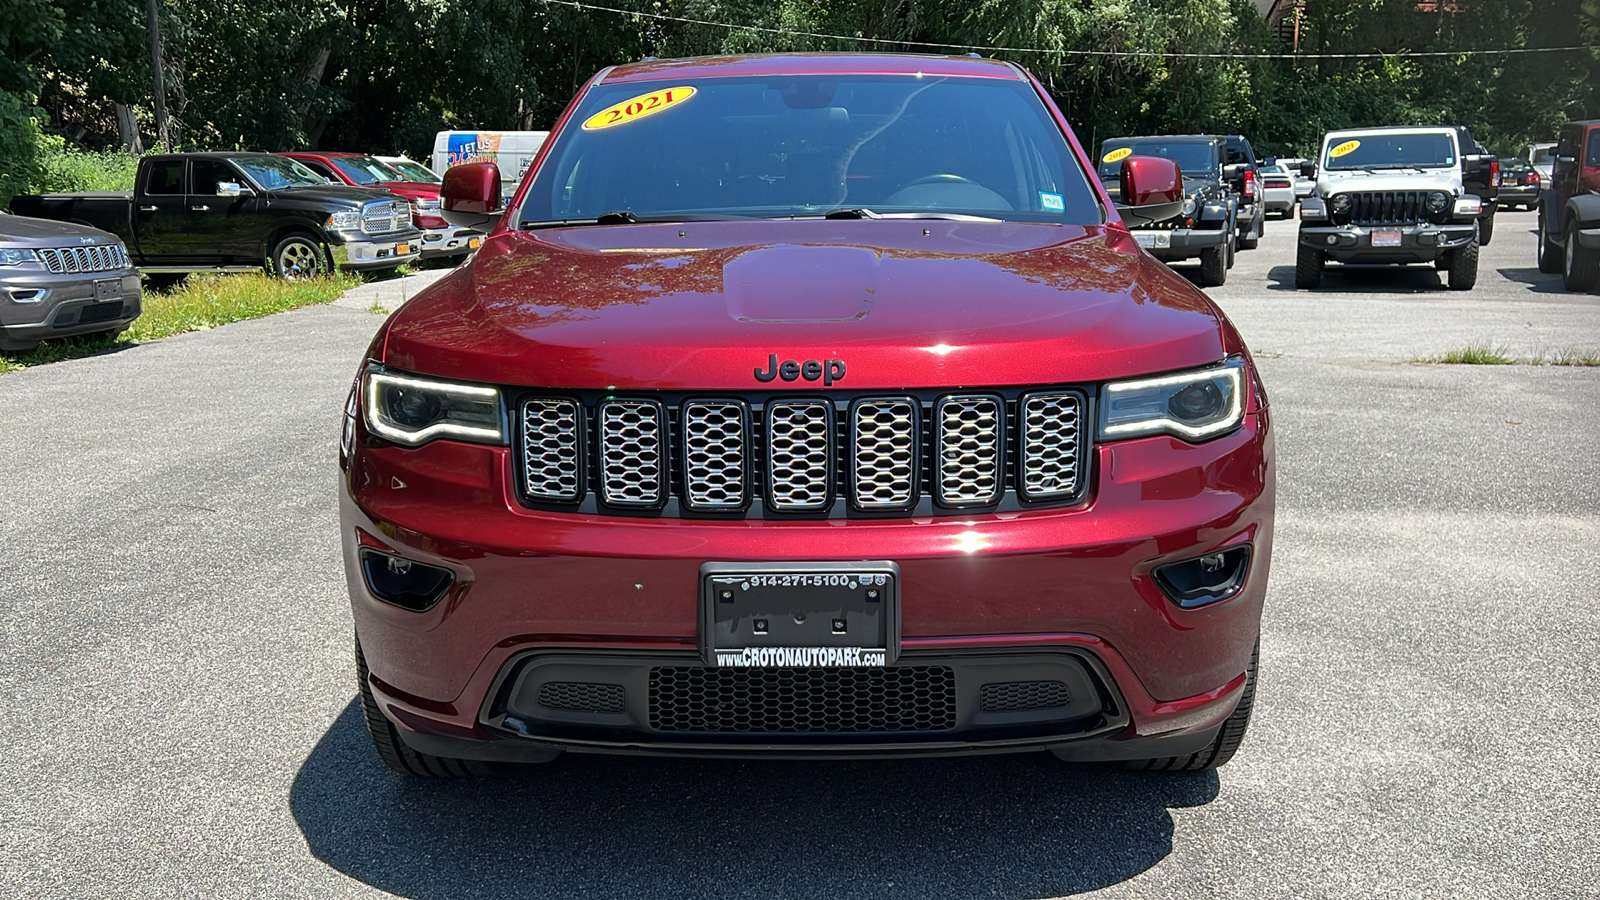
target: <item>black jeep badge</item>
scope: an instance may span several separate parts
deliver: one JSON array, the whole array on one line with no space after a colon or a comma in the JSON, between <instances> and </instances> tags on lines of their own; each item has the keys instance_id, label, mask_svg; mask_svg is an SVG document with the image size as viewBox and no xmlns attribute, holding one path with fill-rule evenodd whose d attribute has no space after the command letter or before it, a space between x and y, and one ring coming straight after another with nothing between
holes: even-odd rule
<instances>
[{"instance_id":1,"label":"black jeep badge","mask_svg":"<svg viewBox=\"0 0 1600 900\"><path fill-rule=\"evenodd\" d=\"M802 363L794 360L786 360L780 363L777 354L770 354L767 370L756 367L753 374L758 381L765 383L781 377L785 382L792 382L800 378L810 381L821 380L826 387L842 380L846 373L846 365L841 359L817 360L807 360Z\"/></svg>"}]
</instances>

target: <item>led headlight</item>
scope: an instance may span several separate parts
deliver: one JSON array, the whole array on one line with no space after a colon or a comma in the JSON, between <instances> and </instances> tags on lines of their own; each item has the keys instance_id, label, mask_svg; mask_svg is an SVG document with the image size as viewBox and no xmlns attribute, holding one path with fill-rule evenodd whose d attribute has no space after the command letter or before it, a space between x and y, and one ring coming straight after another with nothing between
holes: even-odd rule
<instances>
[{"instance_id":1,"label":"led headlight","mask_svg":"<svg viewBox=\"0 0 1600 900\"><path fill-rule=\"evenodd\" d=\"M1193 196L1184 198L1181 209L1181 215L1187 217L1193 215L1197 207L1196 201Z\"/></svg>"},{"instance_id":2,"label":"led headlight","mask_svg":"<svg viewBox=\"0 0 1600 900\"><path fill-rule=\"evenodd\" d=\"M414 201L412 205L415 210L426 211L435 211L441 209L441 201L438 199L422 199Z\"/></svg>"},{"instance_id":3,"label":"led headlight","mask_svg":"<svg viewBox=\"0 0 1600 900\"><path fill-rule=\"evenodd\" d=\"M1443 212L1449 207L1451 196L1441 191L1433 191L1428 194L1426 200L1426 205L1429 212L1436 214Z\"/></svg>"},{"instance_id":4,"label":"led headlight","mask_svg":"<svg viewBox=\"0 0 1600 900\"><path fill-rule=\"evenodd\" d=\"M329 216L325 224L329 229L344 231L351 231L360 230L362 226L360 210L346 210L335 212Z\"/></svg>"},{"instance_id":5,"label":"led headlight","mask_svg":"<svg viewBox=\"0 0 1600 900\"><path fill-rule=\"evenodd\" d=\"M1242 419L1244 409L1243 360L1231 357L1220 365L1174 374L1107 384L1102 390L1100 436L1106 440L1165 433L1194 442L1217 436L1236 427Z\"/></svg>"},{"instance_id":6,"label":"led headlight","mask_svg":"<svg viewBox=\"0 0 1600 900\"><path fill-rule=\"evenodd\" d=\"M1351 196L1347 194L1339 194L1333 196L1329 202L1329 208L1333 214L1340 215L1349 213L1353 204L1353 200Z\"/></svg>"},{"instance_id":7,"label":"led headlight","mask_svg":"<svg viewBox=\"0 0 1600 900\"><path fill-rule=\"evenodd\" d=\"M36 251L29 249L0 249L0 266L15 266L27 262L37 261L38 257Z\"/></svg>"},{"instance_id":8,"label":"led headlight","mask_svg":"<svg viewBox=\"0 0 1600 900\"><path fill-rule=\"evenodd\" d=\"M366 374L363 403L366 425L371 432L385 439L410 446L417 446L435 438L446 437L482 443L501 444L505 442L501 419L499 391L493 388L440 381L390 373L374 367Z\"/></svg>"}]
</instances>

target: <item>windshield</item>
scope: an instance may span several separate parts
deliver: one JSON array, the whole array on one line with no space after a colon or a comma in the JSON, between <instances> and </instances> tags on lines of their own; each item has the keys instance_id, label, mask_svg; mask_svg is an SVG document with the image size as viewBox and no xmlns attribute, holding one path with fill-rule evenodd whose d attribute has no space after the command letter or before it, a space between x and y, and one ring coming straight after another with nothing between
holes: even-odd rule
<instances>
[{"instance_id":1,"label":"windshield","mask_svg":"<svg viewBox=\"0 0 1600 900\"><path fill-rule=\"evenodd\" d=\"M1455 143L1451 134L1443 132L1423 132L1419 133L1344 134L1329 137L1324 152L1324 168L1336 170L1453 166L1455 162Z\"/></svg>"},{"instance_id":2,"label":"windshield","mask_svg":"<svg viewBox=\"0 0 1600 900\"><path fill-rule=\"evenodd\" d=\"M530 185L519 219L525 223L594 219L608 212L628 212L640 218L686 216L715 218L813 216L851 207L879 214L963 214L1023 221L1093 224L1103 221L1100 208L1060 129L1026 82L967 77L831 76L676 78L670 81L602 84L586 95Z\"/></svg>"},{"instance_id":3,"label":"windshield","mask_svg":"<svg viewBox=\"0 0 1600 900\"><path fill-rule=\"evenodd\" d=\"M273 156L235 158L231 160L264 190L273 190L295 186L326 185L326 180L298 162L289 158Z\"/></svg>"},{"instance_id":4,"label":"windshield","mask_svg":"<svg viewBox=\"0 0 1600 900\"><path fill-rule=\"evenodd\" d=\"M1099 165L1099 174L1102 180L1117 178L1120 173L1122 160L1134 155L1159 157L1175 162L1186 178L1214 178L1218 158L1217 147L1214 142L1198 141L1166 141L1154 139L1137 141L1108 141L1103 144Z\"/></svg>"},{"instance_id":5,"label":"windshield","mask_svg":"<svg viewBox=\"0 0 1600 900\"><path fill-rule=\"evenodd\" d=\"M399 160L386 163L407 181L436 184L442 183L440 177L420 163L412 160Z\"/></svg>"},{"instance_id":6,"label":"windshield","mask_svg":"<svg viewBox=\"0 0 1600 900\"><path fill-rule=\"evenodd\" d=\"M327 159L336 169L353 183L359 185L370 185L384 182L406 180L387 165L369 157L336 157Z\"/></svg>"}]
</instances>

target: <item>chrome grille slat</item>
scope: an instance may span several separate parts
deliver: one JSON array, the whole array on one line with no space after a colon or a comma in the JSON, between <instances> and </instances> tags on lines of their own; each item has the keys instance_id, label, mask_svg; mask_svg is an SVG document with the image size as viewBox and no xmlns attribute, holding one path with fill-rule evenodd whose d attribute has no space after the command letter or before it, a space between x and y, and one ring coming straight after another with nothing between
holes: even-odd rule
<instances>
[{"instance_id":1,"label":"chrome grille slat","mask_svg":"<svg viewBox=\"0 0 1600 900\"><path fill-rule=\"evenodd\" d=\"M119 245L108 244L83 247L47 248L38 250L39 257L49 272L56 274L71 274L121 270L128 267L128 262L124 249Z\"/></svg>"},{"instance_id":2,"label":"chrome grille slat","mask_svg":"<svg viewBox=\"0 0 1600 900\"><path fill-rule=\"evenodd\" d=\"M564 398L533 398L522 403L524 492L532 499L559 502L572 502L581 498L580 461L581 409L576 401Z\"/></svg>"},{"instance_id":3,"label":"chrome grille slat","mask_svg":"<svg viewBox=\"0 0 1600 900\"><path fill-rule=\"evenodd\" d=\"M362 229L369 234L383 234L399 230L410 221L410 204L393 201L380 201L365 205L362 209ZM405 214L402 219L402 208Z\"/></svg>"},{"instance_id":4,"label":"chrome grille slat","mask_svg":"<svg viewBox=\"0 0 1600 900\"><path fill-rule=\"evenodd\" d=\"M1005 415L1003 401L993 395L952 395L939 400L936 416L937 433L936 438L937 468L935 474L936 497L941 504L954 506L986 505L997 501L1003 491L1004 479L1003 435Z\"/></svg>"},{"instance_id":5,"label":"chrome grille slat","mask_svg":"<svg viewBox=\"0 0 1600 900\"><path fill-rule=\"evenodd\" d=\"M1076 494L1079 486L1082 428L1082 402L1078 394L1069 392L1027 394L1021 400L1021 461L1018 486L1026 498L1039 499Z\"/></svg>"},{"instance_id":6,"label":"chrome grille slat","mask_svg":"<svg viewBox=\"0 0 1600 900\"><path fill-rule=\"evenodd\" d=\"M664 411L657 402L640 400L613 400L602 403L599 409L600 469L600 487L602 499L611 506L654 507L664 502L666 491L666 468L663 449Z\"/></svg>"},{"instance_id":7,"label":"chrome grille slat","mask_svg":"<svg viewBox=\"0 0 1600 900\"><path fill-rule=\"evenodd\" d=\"M833 405L829 400L774 401L767 409L767 501L773 510L791 512L826 510L832 501L833 470L831 453Z\"/></svg>"},{"instance_id":8,"label":"chrome grille slat","mask_svg":"<svg viewBox=\"0 0 1600 900\"><path fill-rule=\"evenodd\" d=\"M853 465L851 475L852 502L862 510L904 509L915 500L917 481L917 459L919 451L918 406L913 397L864 399L857 401L851 412L851 444Z\"/></svg>"},{"instance_id":9,"label":"chrome grille slat","mask_svg":"<svg viewBox=\"0 0 1600 900\"><path fill-rule=\"evenodd\" d=\"M741 401L725 400L688 401L682 408L684 490L686 503L690 509L705 511L726 511L742 509L748 501L748 408Z\"/></svg>"}]
</instances>

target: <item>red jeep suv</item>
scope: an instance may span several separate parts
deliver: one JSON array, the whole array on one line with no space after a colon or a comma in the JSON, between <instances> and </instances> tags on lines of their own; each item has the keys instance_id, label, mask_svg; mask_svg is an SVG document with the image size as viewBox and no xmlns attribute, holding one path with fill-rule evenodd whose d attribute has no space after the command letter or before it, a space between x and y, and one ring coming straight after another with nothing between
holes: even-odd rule
<instances>
[{"instance_id":1,"label":"red jeep suv","mask_svg":"<svg viewBox=\"0 0 1600 900\"><path fill-rule=\"evenodd\" d=\"M1234 755L1249 720L1274 518L1274 455L1266 395L1241 337L1208 297L1139 248L1124 221L1164 221L1182 205L1182 175L1171 161L1133 155L1122 165L1119 209L1042 85L1015 65L976 58L821 54L650 61L602 70L576 95L506 209L493 164L456 166L444 179L444 215L489 232L477 256L403 305L375 336L349 398L341 445L342 533L366 720L382 759L412 775L468 775L486 761L546 761L563 752L843 757L1046 750L1068 760L1118 760L1153 768L1213 768Z\"/></svg>"}]
</instances>

